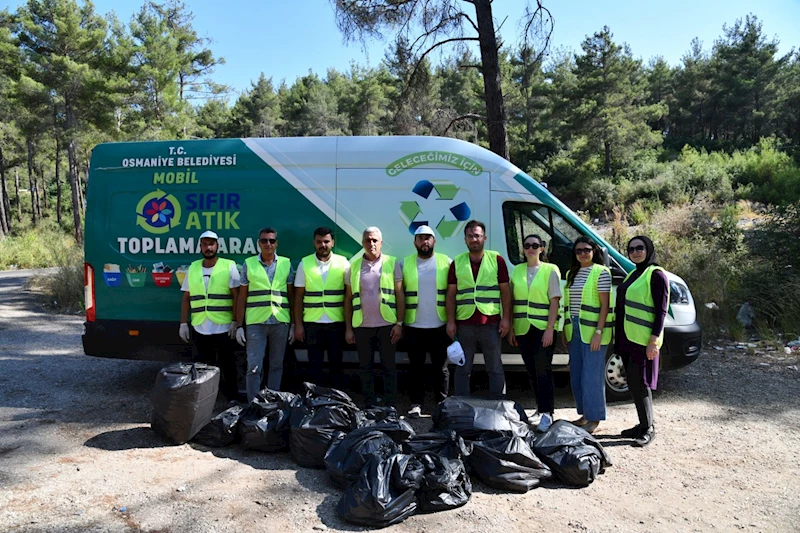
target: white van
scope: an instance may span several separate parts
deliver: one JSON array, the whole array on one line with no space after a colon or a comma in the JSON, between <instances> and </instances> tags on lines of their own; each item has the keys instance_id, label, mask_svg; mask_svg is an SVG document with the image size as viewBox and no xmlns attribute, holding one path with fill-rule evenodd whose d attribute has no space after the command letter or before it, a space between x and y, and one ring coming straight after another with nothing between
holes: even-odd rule
<instances>
[{"instance_id":1,"label":"white van","mask_svg":"<svg viewBox=\"0 0 800 533\"><path fill-rule=\"evenodd\" d=\"M109 357L165 360L187 356L185 345L178 338L181 273L197 257L197 235L209 228L220 234L220 254L241 264L245 258L258 252L255 240L260 227L275 226L281 235L279 253L296 263L313 251L312 232L319 225L333 228L337 252L350 257L360 252L361 231L368 226L379 226L384 238L383 252L400 258L413 253L413 230L424 223L436 231L436 251L454 256L466 250L462 229L470 218L486 223L488 238L486 248L497 251L513 265L523 261L522 242L524 235L538 233L548 241L548 258L567 273L574 239L587 234L607 250L607 261L617 285L634 266L546 189L515 166L484 148L460 140L432 137L327 137L319 138L265 138L99 144L93 151L88 182L85 255L87 316L84 344L86 354ZM664 369L686 366L700 354L701 335L691 294L684 280L670 273L671 309L667 320L661 362ZM621 361L609 350L607 373L608 394L613 397L627 392ZM518 352L506 344L503 361L508 369L523 365ZM568 353L557 353L553 363L557 370L568 370ZM298 360L305 361L305 350L297 349ZM405 362L405 353L398 353L399 362Z\"/></svg>"}]
</instances>

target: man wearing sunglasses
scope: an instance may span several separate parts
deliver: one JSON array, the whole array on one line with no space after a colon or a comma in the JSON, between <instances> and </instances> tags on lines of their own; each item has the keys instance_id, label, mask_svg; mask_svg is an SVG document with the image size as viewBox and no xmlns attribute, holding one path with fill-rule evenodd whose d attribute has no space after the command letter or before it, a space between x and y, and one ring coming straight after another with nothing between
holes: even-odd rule
<instances>
[{"instance_id":1,"label":"man wearing sunglasses","mask_svg":"<svg viewBox=\"0 0 800 533\"><path fill-rule=\"evenodd\" d=\"M238 385L234 347L232 341L236 331L234 312L237 302L237 289L240 283L239 274L235 262L218 256L218 235L211 230L201 233L199 240L199 247L203 257L193 262L190 266L181 288L183 294L179 335L184 342L190 342L191 336L188 321L191 312L191 325L195 332L194 340L198 353L198 361L219 367L221 371L221 379L220 390L228 400L236 400L238 395Z\"/></svg>"},{"instance_id":2,"label":"man wearing sunglasses","mask_svg":"<svg viewBox=\"0 0 800 533\"><path fill-rule=\"evenodd\" d=\"M292 311L290 303L293 297L294 270L289 259L276 254L278 243L277 230L269 226L260 230L258 242L261 253L247 259L243 265L237 317L238 328L236 334L237 341L242 345L246 345L247 359L246 390L248 402L252 400L260 390L265 352L269 351L267 387L273 390L280 390L283 370L283 363L287 340L293 339ZM244 322L246 330L240 326Z\"/></svg>"}]
</instances>

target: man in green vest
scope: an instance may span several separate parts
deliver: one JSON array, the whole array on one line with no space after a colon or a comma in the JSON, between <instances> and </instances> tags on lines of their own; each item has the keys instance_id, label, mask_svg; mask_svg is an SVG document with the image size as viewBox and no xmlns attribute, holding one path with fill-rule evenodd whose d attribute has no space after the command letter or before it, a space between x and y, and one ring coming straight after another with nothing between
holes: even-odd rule
<instances>
[{"instance_id":1,"label":"man in green vest","mask_svg":"<svg viewBox=\"0 0 800 533\"><path fill-rule=\"evenodd\" d=\"M394 257L381 253L382 237L380 229L376 227L369 227L363 231L362 242L364 254L351 262L350 277L346 281L345 311L346 339L348 343L355 343L358 351L361 383L366 406L371 407L378 405L374 380L374 356L376 349L380 352L384 387L384 405L391 406L395 405L397 383L395 353L397 343L402 336L405 310L401 267Z\"/></svg>"},{"instance_id":2,"label":"man in green vest","mask_svg":"<svg viewBox=\"0 0 800 533\"><path fill-rule=\"evenodd\" d=\"M297 341L306 343L310 370L309 377L313 383L322 384L324 377L322 370L326 349L330 372L329 384L338 389L343 388L344 378L342 365L345 330L344 314L345 282L349 274L350 265L345 257L331 252L334 246L333 231L327 227L318 227L313 234L315 253L303 258L297 269L294 285L295 293L294 311L295 337Z\"/></svg>"},{"instance_id":3,"label":"man in green vest","mask_svg":"<svg viewBox=\"0 0 800 533\"><path fill-rule=\"evenodd\" d=\"M267 388L274 390L280 390L283 371L283 363L287 340L293 337L290 303L293 297L294 270L289 259L277 255L278 242L277 229L267 226L259 231L258 245L261 251L258 255L248 258L242 267L241 286L236 316L238 328L236 335L237 341L242 345L246 345L247 357L246 390L249 403L260 391L265 353L269 350ZM243 322L247 328L240 327Z\"/></svg>"},{"instance_id":4,"label":"man in green vest","mask_svg":"<svg viewBox=\"0 0 800 533\"><path fill-rule=\"evenodd\" d=\"M475 352L481 349L489 379L490 395L492 399L502 399L505 394L505 380L501 357L502 349L501 340L511 329L511 296L508 271L505 261L497 252L483 249L487 238L484 223L472 219L465 227L465 241L469 251L458 255L450 266L446 304L447 308L447 333L451 339L459 341L464 350L465 364L456 368L455 377L455 395L470 396L470 380Z\"/></svg>"},{"instance_id":5,"label":"man in green vest","mask_svg":"<svg viewBox=\"0 0 800 533\"><path fill-rule=\"evenodd\" d=\"M229 401L238 398L238 385L234 345L232 341L236 332L234 314L240 278L235 262L218 256L218 235L211 230L201 233L199 240L199 248L203 258L195 261L191 264L182 285L181 323L178 336L188 344L192 336L188 323L191 312L191 325L195 332L194 339L198 354L198 361L219 367L221 371L221 391Z\"/></svg>"},{"instance_id":6,"label":"man in green vest","mask_svg":"<svg viewBox=\"0 0 800 533\"><path fill-rule=\"evenodd\" d=\"M437 403L445 399L449 392L449 371L446 351L449 342L445 327L446 321L446 307L447 277L452 260L447 255L434 252L436 240L433 229L426 225L422 225L415 230L414 243L417 252L404 258L402 266L405 301L405 326L404 337L406 341L410 366L410 394L412 405L408 413L411 418L418 418L421 414L425 395L426 383L432 376L434 379L434 396ZM429 352L433 370L425 369L425 361Z\"/></svg>"}]
</instances>

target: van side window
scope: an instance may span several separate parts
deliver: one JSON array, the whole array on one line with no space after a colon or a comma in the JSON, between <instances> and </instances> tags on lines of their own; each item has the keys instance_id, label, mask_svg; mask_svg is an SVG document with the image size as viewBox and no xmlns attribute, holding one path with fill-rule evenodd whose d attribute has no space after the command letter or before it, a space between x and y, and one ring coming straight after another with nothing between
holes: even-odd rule
<instances>
[{"instance_id":1,"label":"van side window","mask_svg":"<svg viewBox=\"0 0 800 533\"><path fill-rule=\"evenodd\" d=\"M516 265L525 261L522 245L525 236L531 234L537 234L541 236L547 241L547 251L548 261L557 265L564 276L570 266L572 243L582 234L572 224L558 213L547 207L540 204L517 202L505 202L503 206L504 220L508 254L511 262Z\"/></svg>"}]
</instances>

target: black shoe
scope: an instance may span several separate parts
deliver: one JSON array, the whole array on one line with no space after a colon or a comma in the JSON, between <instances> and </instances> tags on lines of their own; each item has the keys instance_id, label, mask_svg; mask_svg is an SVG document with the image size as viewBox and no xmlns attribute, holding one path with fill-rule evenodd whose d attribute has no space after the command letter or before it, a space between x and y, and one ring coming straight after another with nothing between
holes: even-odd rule
<instances>
[{"instance_id":1,"label":"black shoe","mask_svg":"<svg viewBox=\"0 0 800 533\"><path fill-rule=\"evenodd\" d=\"M626 438L636 438L640 436L643 432L641 425L637 425L633 427L622 431L621 430L620 436Z\"/></svg>"},{"instance_id":2,"label":"black shoe","mask_svg":"<svg viewBox=\"0 0 800 533\"><path fill-rule=\"evenodd\" d=\"M633 446L640 447L644 447L648 445L655 439L656 433L654 427L651 427L645 431L638 437L634 439Z\"/></svg>"}]
</instances>

